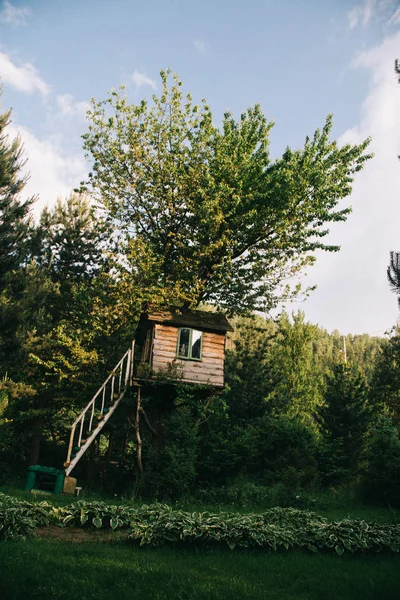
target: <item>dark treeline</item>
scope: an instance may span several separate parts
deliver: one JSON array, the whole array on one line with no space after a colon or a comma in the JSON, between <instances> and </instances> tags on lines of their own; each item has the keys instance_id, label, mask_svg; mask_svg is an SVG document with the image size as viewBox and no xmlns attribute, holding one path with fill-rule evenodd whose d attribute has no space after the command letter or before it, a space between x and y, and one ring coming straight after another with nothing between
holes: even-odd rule
<instances>
[{"instance_id":1,"label":"dark treeline","mask_svg":"<svg viewBox=\"0 0 400 600\"><path fill-rule=\"evenodd\" d=\"M343 337L306 322L301 311L291 317L284 313L275 321L258 316L236 317L232 320L235 330L227 344L225 391L213 397L180 384L160 399L156 390L143 398L143 476L137 471L134 421L135 397L127 397L77 469L76 476L99 489L114 493L131 493L155 499L181 497L186 494L202 494L209 499L241 487L257 491L277 486L291 494L310 489L353 486L369 500L400 505L400 334L396 331L387 339L360 335ZM36 224L30 216L34 199L23 200L22 154L20 140L10 143L5 132L11 115L8 111L0 115L0 480L4 484L23 477L29 464L63 467L70 425L131 343L144 301L178 296L183 303L188 293L182 285L191 264L196 303L203 299L197 265L208 258L202 246L211 234L202 231L198 244L189 245L194 257L174 258L171 248L164 241L165 227L160 226L159 239L148 225L145 239L140 239L142 208L136 212L136 237L122 236L121 214L94 207L89 195L74 193L43 213ZM227 266L216 231L211 264L202 265L211 279L215 298L223 297L222 268L228 268L227 280L234 282L231 303L257 292L246 279L250 271L242 267L242 283L235 272L237 261ZM342 166L340 173L327 164L328 173L342 174L346 184L343 192L332 184L335 199L350 192L346 161L356 160L365 146L341 153L331 143L330 150ZM262 279L267 268L281 274L284 262L271 251L270 263L256 264L255 273ZM153 430L159 402L163 402L164 433L161 445ZM203 214L208 204L195 198L192 210L201 209L202 226L214 226L216 216ZM305 147L310 155L328 141L328 128ZM300 155L287 153L285 160L295 171ZM178 223L184 232L192 223L184 221L190 213L184 209ZM229 115L230 128L225 128L233 145L238 135ZM234 220L224 234L227 247L233 246L228 237L238 226ZM289 254L312 249L299 237L299 249L291 248ZM310 229L314 220L334 219L328 213L309 217ZM250 175L260 174L260 186L265 184L265 170L259 168ZM158 208L154 204L148 223L156 221ZM245 118L260 120L267 131L257 110ZM314 186L325 180L310 172ZM290 187L288 199L301 192ZM210 128L209 121L203 119L198 127ZM212 144L221 139L210 130ZM173 214L168 204L163 215ZM253 231L248 223L243 231Z\"/></svg>"}]
</instances>

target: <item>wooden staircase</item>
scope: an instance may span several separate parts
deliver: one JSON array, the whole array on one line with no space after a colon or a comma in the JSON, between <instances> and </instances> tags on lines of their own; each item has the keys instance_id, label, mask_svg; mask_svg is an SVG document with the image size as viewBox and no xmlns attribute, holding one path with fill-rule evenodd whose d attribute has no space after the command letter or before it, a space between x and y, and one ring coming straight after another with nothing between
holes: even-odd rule
<instances>
[{"instance_id":1,"label":"wooden staircase","mask_svg":"<svg viewBox=\"0 0 400 600\"><path fill-rule=\"evenodd\" d=\"M125 353L112 372L99 389L72 425L67 456L66 462L64 464L66 477L70 474L86 451L102 430L113 414L125 395L133 372L134 341L131 348Z\"/></svg>"}]
</instances>

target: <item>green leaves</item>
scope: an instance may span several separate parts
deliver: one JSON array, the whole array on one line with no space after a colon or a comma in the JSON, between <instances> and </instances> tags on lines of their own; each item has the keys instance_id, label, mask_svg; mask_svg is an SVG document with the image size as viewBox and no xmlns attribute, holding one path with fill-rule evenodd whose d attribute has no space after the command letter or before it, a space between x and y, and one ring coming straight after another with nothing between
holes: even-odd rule
<instances>
[{"instance_id":1,"label":"green leaves","mask_svg":"<svg viewBox=\"0 0 400 600\"><path fill-rule=\"evenodd\" d=\"M158 545L171 542L208 545L223 544L232 549L257 547L275 551L304 548L314 552L318 550L332 550L341 556L344 552L377 552L384 550L400 552L400 525L383 525L347 519L340 522L332 522L310 511L287 508L272 508L260 514L247 514L195 512L191 513L179 510L161 504L145 505L139 508L124 506L109 506L103 502L91 502L79 501L63 508L56 509L45 502L34 505L0 494L0 540L31 534L35 527L55 522L77 526L92 525L97 528L125 528L130 530L129 538L142 544Z\"/></svg>"},{"instance_id":2,"label":"green leaves","mask_svg":"<svg viewBox=\"0 0 400 600\"><path fill-rule=\"evenodd\" d=\"M190 93L184 97L180 80L169 71L161 72L162 90L150 106L144 101L137 105L129 104L125 96L114 90L106 101L92 102L89 130L84 136L84 149L93 166L84 189L90 189L126 234L127 242L125 252L130 264L133 284L146 285L137 275L147 269L148 297L155 296L155 287L167 303L181 302L196 305L202 301L213 302L232 313L271 308L282 298L298 295L298 290L282 283L313 260L309 253L317 249L336 250L335 246L323 244L321 240L327 233L326 223L345 219L349 211L346 207L337 208L339 201L349 195L353 176L370 156L364 153L369 140L357 146L338 148L336 142L329 140L333 118L328 117L322 130L317 130L312 139L307 138L304 149L294 151L287 149L282 158L272 163L269 156L269 135L272 125L266 118L258 104L248 108L237 121L229 111L225 113L220 128L214 124L212 114L204 99L199 106L193 104ZM139 252L129 252L132 242Z\"/></svg>"},{"instance_id":3,"label":"green leaves","mask_svg":"<svg viewBox=\"0 0 400 600\"><path fill-rule=\"evenodd\" d=\"M57 509L45 502L31 503L24 501L20 501L4 494L0 493L0 540L4 539L23 538L32 535L36 527L49 525L57 520Z\"/></svg>"}]
</instances>

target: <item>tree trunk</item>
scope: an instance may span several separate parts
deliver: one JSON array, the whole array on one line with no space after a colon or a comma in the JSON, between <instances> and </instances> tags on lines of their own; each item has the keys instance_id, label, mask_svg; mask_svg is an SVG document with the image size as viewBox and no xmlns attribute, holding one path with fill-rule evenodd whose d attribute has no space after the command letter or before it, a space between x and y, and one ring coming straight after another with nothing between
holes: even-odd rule
<instances>
[{"instance_id":1,"label":"tree trunk","mask_svg":"<svg viewBox=\"0 0 400 600\"><path fill-rule=\"evenodd\" d=\"M107 449L105 456L105 466L108 466L110 462L111 458L111 456L114 444L114 434L110 432L109 437Z\"/></svg>"},{"instance_id":2,"label":"tree trunk","mask_svg":"<svg viewBox=\"0 0 400 600\"><path fill-rule=\"evenodd\" d=\"M32 430L32 438L30 446L29 465L33 465L38 464L40 453L40 449L42 436L43 422L43 417L38 417L33 421Z\"/></svg>"}]
</instances>

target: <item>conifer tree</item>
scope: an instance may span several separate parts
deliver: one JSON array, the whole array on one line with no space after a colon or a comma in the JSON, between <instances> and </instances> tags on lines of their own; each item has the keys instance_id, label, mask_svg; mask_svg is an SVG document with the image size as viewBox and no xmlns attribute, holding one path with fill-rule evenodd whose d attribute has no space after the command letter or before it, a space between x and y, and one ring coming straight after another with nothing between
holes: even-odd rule
<instances>
[{"instance_id":1,"label":"conifer tree","mask_svg":"<svg viewBox=\"0 0 400 600\"><path fill-rule=\"evenodd\" d=\"M62 283L66 281L90 280L94 278L104 266L106 262L106 250L110 248L110 242L112 238L112 227L110 221L100 216L87 195L72 193L63 202L60 198L52 209L44 208L37 231L36 243L38 259L41 264L47 268L52 275L53 279Z\"/></svg>"},{"instance_id":2,"label":"conifer tree","mask_svg":"<svg viewBox=\"0 0 400 600\"><path fill-rule=\"evenodd\" d=\"M23 159L23 147L19 136L10 141L7 129L10 123L11 109L0 114L0 293L4 287L7 274L19 266L24 257L29 228L28 216L34 198L22 200L21 195L27 180L27 175L22 175L21 171L25 163ZM2 91L0 87L0 99Z\"/></svg>"},{"instance_id":3,"label":"conifer tree","mask_svg":"<svg viewBox=\"0 0 400 600\"><path fill-rule=\"evenodd\" d=\"M319 410L318 418L324 441L323 463L322 467L327 483L343 483L356 475L359 463L359 459L363 446L363 442L369 419L370 411L368 404L368 391L364 376L345 363L334 366L332 374L327 377L327 384L324 403Z\"/></svg>"}]
</instances>

